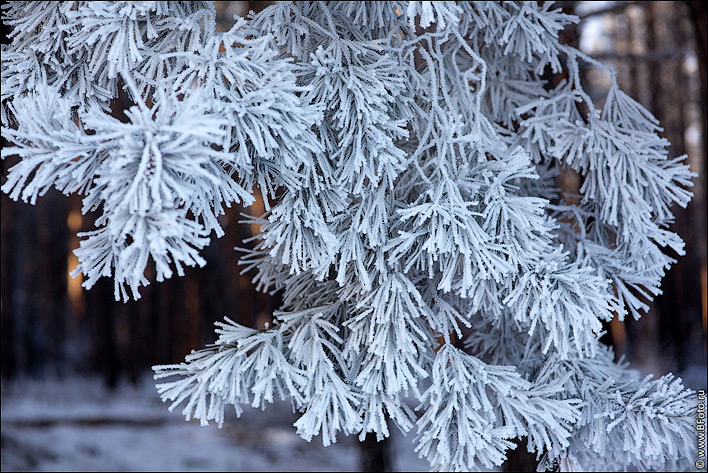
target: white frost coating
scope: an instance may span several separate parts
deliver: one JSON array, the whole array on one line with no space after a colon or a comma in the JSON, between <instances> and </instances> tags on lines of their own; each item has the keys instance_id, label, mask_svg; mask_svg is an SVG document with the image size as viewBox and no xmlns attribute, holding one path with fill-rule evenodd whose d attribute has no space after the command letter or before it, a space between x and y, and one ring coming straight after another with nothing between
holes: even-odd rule
<instances>
[{"instance_id":1,"label":"white frost coating","mask_svg":"<svg viewBox=\"0 0 708 473\"><path fill-rule=\"evenodd\" d=\"M602 320L641 314L673 260L662 248L682 254L682 240L668 229L672 204L687 205L692 176L682 156L670 160L655 117L617 88L614 70L557 41L559 30L577 19L535 2L282 2L237 22L228 33L215 33L211 2L9 2L5 13L13 42L2 50L2 133L12 144L1 156L18 156L1 189L12 197L33 203L50 188L84 195L84 209L103 212L76 252L88 288L100 277L113 277L117 298L138 297L147 265L155 264L159 281L205 261L198 255L212 234L223 235L216 217L231 203L253 204L256 184L269 211L256 219L263 232L241 260L261 291L282 291L284 303L272 327L255 331L228 320L219 325L216 344L188 355L183 364L154 367L162 398L183 407L184 416L223 424L226 405L263 408L277 396L290 399L302 416L294 425L305 440L321 434L325 446L342 434L390 436L389 421L405 432L417 426L417 450L438 470L464 470L502 464L513 439L524 437L544 468L601 469L606 464L658 469L690 454L691 393L669 375L656 381L640 380L597 341ZM598 111L580 84L580 63L606 70L613 83L603 109ZM561 199L556 178L562 165L584 176L577 205ZM106 113L121 87L133 102L123 123ZM569 78L548 91L542 75L546 67ZM416 397L420 416L403 399Z\"/></svg>"}]
</instances>

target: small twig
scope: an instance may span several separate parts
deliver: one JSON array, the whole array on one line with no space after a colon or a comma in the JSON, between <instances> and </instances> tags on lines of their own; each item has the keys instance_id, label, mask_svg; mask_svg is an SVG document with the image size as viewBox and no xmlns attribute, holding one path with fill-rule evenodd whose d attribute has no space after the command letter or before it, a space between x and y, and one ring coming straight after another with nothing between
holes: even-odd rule
<instances>
[{"instance_id":1,"label":"small twig","mask_svg":"<svg viewBox=\"0 0 708 473\"><path fill-rule=\"evenodd\" d=\"M613 59L616 60L644 61L651 61L680 60L685 59L689 53L681 50L670 50L666 51L653 51L637 54L632 53L624 54L619 54L611 52L605 52L593 53L592 57L596 59L603 60Z\"/></svg>"},{"instance_id":2,"label":"small twig","mask_svg":"<svg viewBox=\"0 0 708 473\"><path fill-rule=\"evenodd\" d=\"M596 10L580 15L579 16L580 19L583 20L590 17L613 13L622 12L628 7L632 5L640 5L645 2L639 1L623 1L609 7L604 8Z\"/></svg>"},{"instance_id":3,"label":"small twig","mask_svg":"<svg viewBox=\"0 0 708 473\"><path fill-rule=\"evenodd\" d=\"M140 418L141 419L131 418L86 417L79 417L77 418L55 418L33 419L19 419L3 420L3 424L16 427L35 428L43 428L57 426L77 426L81 427L104 426L118 426L116 425L141 427L163 425L170 420L166 417Z\"/></svg>"}]
</instances>

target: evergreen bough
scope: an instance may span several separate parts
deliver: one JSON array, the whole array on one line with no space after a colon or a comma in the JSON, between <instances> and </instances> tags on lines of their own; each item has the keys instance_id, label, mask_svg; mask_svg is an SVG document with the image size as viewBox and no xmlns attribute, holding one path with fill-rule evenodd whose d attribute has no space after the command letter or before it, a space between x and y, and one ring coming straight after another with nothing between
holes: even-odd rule
<instances>
[{"instance_id":1,"label":"evergreen bough","mask_svg":"<svg viewBox=\"0 0 708 473\"><path fill-rule=\"evenodd\" d=\"M223 236L217 217L234 203L249 207L259 191L266 205L257 244L240 259L261 291L282 292L283 304L270 327L257 331L227 319L218 325L215 344L187 356L185 363L154 367L162 399L184 405L184 417L223 423L225 405L264 407L277 397L289 398L301 416L294 426L306 441L319 434L325 446L335 442L338 433L388 437L391 423L405 432L417 428L416 451L438 470L465 470L502 464L515 439L525 438L545 469L676 468L694 449L692 393L670 374L653 381L615 362L613 352L598 341L603 321L640 315L660 289L660 281L673 260L664 249L683 255L683 241L668 229L672 204L688 205L692 175L683 157L670 159L656 118L617 87L615 70L558 41L558 32L579 19L537 2L282 2L238 20L228 32L216 33L214 2L70 2L8 2L3 20L12 27L11 44L2 48L2 133L13 145L2 150L2 157L20 156L1 187L10 197L32 203L51 188L83 195L83 211L101 211L94 230L82 234L75 275L82 274L87 289L103 276L114 278L116 299L139 298L147 266L154 263L158 282L204 261L200 254L212 235ZM581 64L605 70L613 84L599 109L580 85ZM572 169L583 178L577 199L564 199L558 175ZM124 123L110 115L110 102L122 88L133 101ZM548 72L567 77L556 85L547 83Z\"/></svg>"}]
</instances>

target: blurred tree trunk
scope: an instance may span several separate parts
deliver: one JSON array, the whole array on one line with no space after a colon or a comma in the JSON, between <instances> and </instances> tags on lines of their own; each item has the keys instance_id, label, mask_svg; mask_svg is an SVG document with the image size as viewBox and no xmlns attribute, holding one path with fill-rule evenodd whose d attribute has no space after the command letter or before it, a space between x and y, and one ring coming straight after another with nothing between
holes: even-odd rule
<instances>
[{"instance_id":1,"label":"blurred tree trunk","mask_svg":"<svg viewBox=\"0 0 708 473\"><path fill-rule=\"evenodd\" d=\"M387 472L392 471L392 467L390 455L390 436L379 442L377 442L375 434L369 433L360 445L360 471L365 472Z\"/></svg>"},{"instance_id":2,"label":"blurred tree trunk","mask_svg":"<svg viewBox=\"0 0 708 473\"><path fill-rule=\"evenodd\" d=\"M0 322L2 326L0 333L0 370L3 378L12 378L17 372L16 342L15 335L17 330L13 307L13 294L16 284L13 272L14 267L11 263L14 254L11 250L14 246L13 227L16 223L15 206L4 193L0 197L0 237L2 241L0 248ZM1 160L0 167L4 176L6 174L7 160ZM6 142L2 138L2 145L6 146Z\"/></svg>"},{"instance_id":3,"label":"blurred tree trunk","mask_svg":"<svg viewBox=\"0 0 708 473\"><path fill-rule=\"evenodd\" d=\"M91 322L93 353L93 367L102 374L106 386L110 389L114 389L118 384L119 365L115 325L115 312L116 304L114 300L113 281L107 278L101 278L90 290L85 292L85 300L86 312Z\"/></svg>"},{"instance_id":4,"label":"blurred tree trunk","mask_svg":"<svg viewBox=\"0 0 708 473\"><path fill-rule=\"evenodd\" d=\"M514 442L517 444L516 449L507 451L507 461L502 466L502 471L507 472L533 472L537 471L538 462L534 453L529 453L527 450L527 442L525 438Z\"/></svg>"},{"instance_id":5,"label":"blurred tree trunk","mask_svg":"<svg viewBox=\"0 0 708 473\"><path fill-rule=\"evenodd\" d=\"M676 263L668 273L662 285L664 292L655 300L660 314L658 327L665 346L675 350L674 357L679 371L685 370L694 360L696 351L700 352L700 347L694 345L701 342L692 334L694 327L701 325L700 318L701 285L700 276L701 264L699 242L699 234L693 223L701 221L701 217L698 213L699 206L695 203L685 209L675 206L676 221L671 228L685 240L687 253L695 257L679 257ZM684 135L687 125L685 119L687 114L684 92L688 79L683 72L683 59L677 63L672 64L673 73L668 75L671 80L669 84L661 83L658 93L664 98L665 103L654 111L664 127L666 136L671 142L671 156L680 156L686 153ZM662 31L671 33L662 36L658 31L652 31L657 37L655 44L660 42L664 48L680 49L687 42L684 27L684 21L689 12L685 5L679 4L671 7L672 13L665 12ZM657 75L661 72L657 69ZM694 197L700 200L700 196Z\"/></svg>"},{"instance_id":6,"label":"blurred tree trunk","mask_svg":"<svg viewBox=\"0 0 708 473\"><path fill-rule=\"evenodd\" d=\"M708 100L707 64L708 44L708 27L707 10L705 2L701 1L691 1L686 3L688 4L694 28L694 40L695 48L698 64L698 70L700 81L700 97L701 103L703 138L702 143L704 160L708 153L708 128L707 124L708 120L707 116Z\"/></svg>"},{"instance_id":7,"label":"blurred tree trunk","mask_svg":"<svg viewBox=\"0 0 708 473\"><path fill-rule=\"evenodd\" d=\"M666 358L672 360L670 366L662 366L663 360L658 360L660 367L665 370L683 371L693 365L705 364L705 331L699 329L703 324L701 314L705 310L702 306L702 269L705 265L705 241L706 237L705 190L706 151L703 143L702 166L697 159L690 160L692 171L700 171L701 175L695 180L694 198L687 208L674 207L675 222L669 227L683 238L687 256L677 256L677 261L668 272L662 283L663 293L657 296L648 317L658 317L658 323L647 325L657 331L655 338L659 339ZM653 61L649 74L649 80L651 101L650 109L659 120L664 128L663 134L671 143L670 156L680 156L687 152L684 134L687 128L688 104L686 94L689 89L689 80L684 71L684 58L680 56L675 60ZM705 28L705 7L700 5L692 9L685 3L666 4L650 2L647 6L647 22L648 26L647 53L661 54L668 51L679 51L690 43L689 37L693 33L697 45L704 44L705 30L687 31L691 23L697 24L702 20ZM705 95L705 50L697 52L701 96ZM703 140L705 144L705 102L702 96L700 109L703 125Z\"/></svg>"},{"instance_id":8,"label":"blurred tree trunk","mask_svg":"<svg viewBox=\"0 0 708 473\"><path fill-rule=\"evenodd\" d=\"M704 356L704 361L707 355L708 346L706 337L707 327L708 299L708 250L706 246L706 215L705 210L707 197L706 192L708 165L708 81L707 75L708 63L708 14L705 2L701 1L689 1L688 5L693 25L693 33L700 85L701 137L702 175L698 179L699 193L702 188L702 206L697 212L699 219L699 226L698 236L700 243L700 250L701 318L703 333L702 339Z\"/></svg>"}]
</instances>

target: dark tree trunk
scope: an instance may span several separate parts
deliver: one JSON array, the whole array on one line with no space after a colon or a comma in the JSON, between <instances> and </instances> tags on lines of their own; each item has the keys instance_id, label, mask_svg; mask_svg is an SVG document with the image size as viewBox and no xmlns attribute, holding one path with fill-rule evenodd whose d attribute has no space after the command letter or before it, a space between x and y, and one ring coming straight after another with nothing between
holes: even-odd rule
<instances>
[{"instance_id":1,"label":"dark tree trunk","mask_svg":"<svg viewBox=\"0 0 708 473\"><path fill-rule=\"evenodd\" d=\"M706 358L708 341L706 337L707 327L708 297L708 251L706 247L706 222L705 205L707 197L706 192L706 172L708 172L708 81L707 77L708 71L708 15L705 3L701 1L688 1L694 28L694 42L698 65L698 70L700 82L700 110L702 122L701 142L703 175L698 178L698 184L702 190L703 206L698 212L702 221L698 236L700 243L701 270L700 274L701 288L701 315L703 338L702 336L704 359Z\"/></svg>"},{"instance_id":2,"label":"dark tree trunk","mask_svg":"<svg viewBox=\"0 0 708 473\"><path fill-rule=\"evenodd\" d=\"M516 441L517 445L516 449L507 452L508 459L502 466L504 472L536 472L538 463L535 454L527 452L527 443L526 439Z\"/></svg>"},{"instance_id":3,"label":"dark tree trunk","mask_svg":"<svg viewBox=\"0 0 708 473\"><path fill-rule=\"evenodd\" d=\"M86 313L91 322L92 330L92 339L94 366L103 376L106 386L111 389L117 387L119 368L115 325L115 313L116 303L114 299L114 288L112 278L101 278L86 294Z\"/></svg>"},{"instance_id":4,"label":"dark tree trunk","mask_svg":"<svg viewBox=\"0 0 708 473\"><path fill-rule=\"evenodd\" d=\"M362 472L387 472L392 471L390 445L390 438L386 438L380 442L376 440L376 434L369 433L360 445L360 467Z\"/></svg>"}]
</instances>

